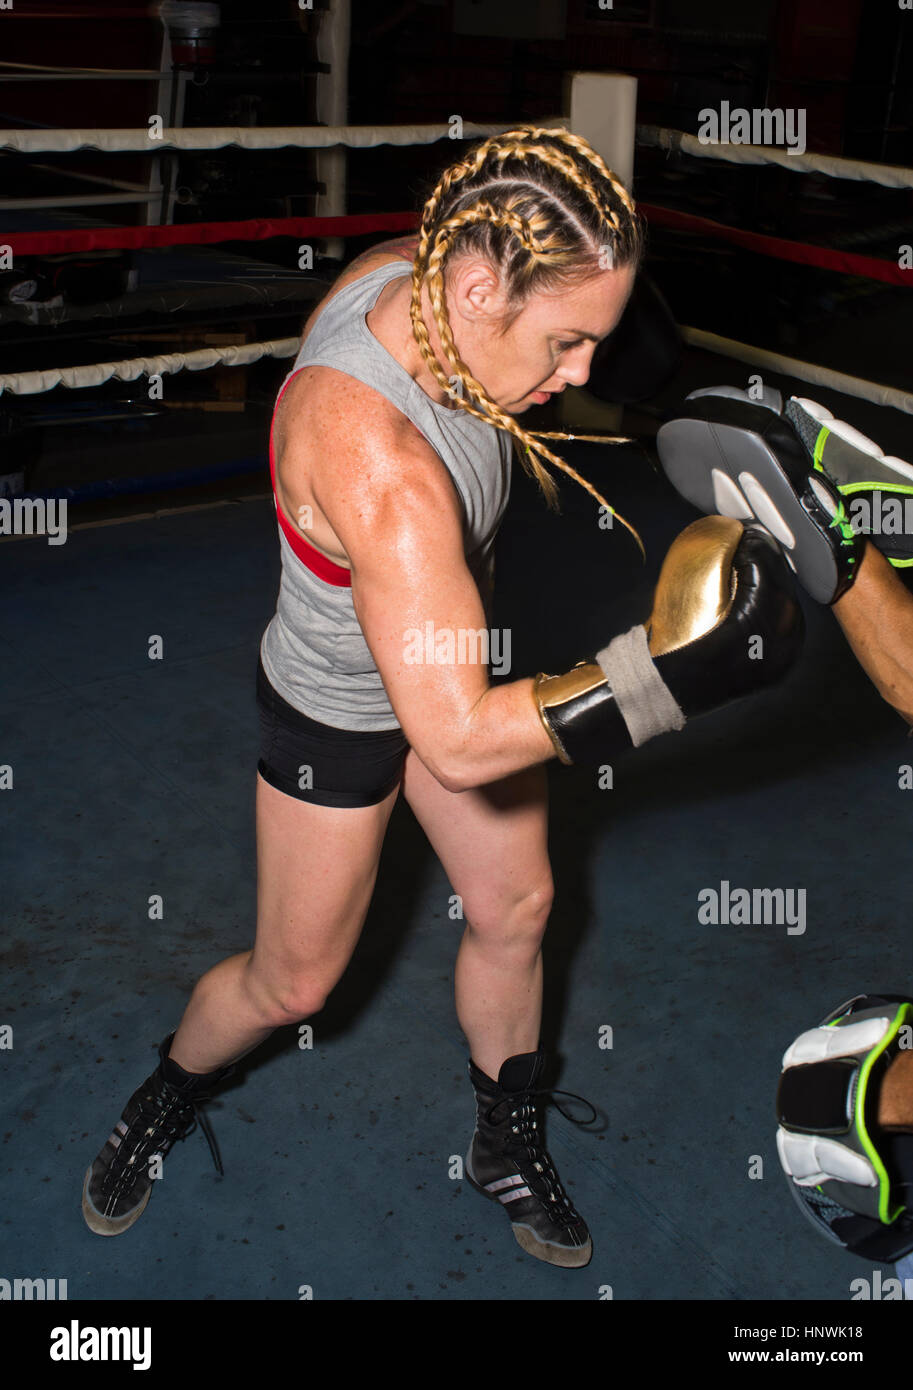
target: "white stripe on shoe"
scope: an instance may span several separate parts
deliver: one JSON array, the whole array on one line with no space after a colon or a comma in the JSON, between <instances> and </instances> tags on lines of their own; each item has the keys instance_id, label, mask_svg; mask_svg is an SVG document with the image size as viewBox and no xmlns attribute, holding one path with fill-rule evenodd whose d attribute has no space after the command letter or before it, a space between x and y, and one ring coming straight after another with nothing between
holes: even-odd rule
<instances>
[{"instance_id":1,"label":"white stripe on shoe","mask_svg":"<svg viewBox=\"0 0 913 1390\"><path fill-rule=\"evenodd\" d=\"M495 1180L485 1185L485 1191L497 1196L501 1203L506 1204L520 1198L533 1195L526 1184L526 1180L519 1173L507 1177Z\"/></svg>"},{"instance_id":2,"label":"white stripe on shoe","mask_svg":"<svg viewBox=\"0 0 913 1390\"><path fill-rule=\"evenodd\" d=\"M521 1174L517 1173L485 1184L485 1190L491 1192L496 1192L503 1188L510 1187L519 1184L523 1184L525 1181Z\"/></svg>"}]
</instances>

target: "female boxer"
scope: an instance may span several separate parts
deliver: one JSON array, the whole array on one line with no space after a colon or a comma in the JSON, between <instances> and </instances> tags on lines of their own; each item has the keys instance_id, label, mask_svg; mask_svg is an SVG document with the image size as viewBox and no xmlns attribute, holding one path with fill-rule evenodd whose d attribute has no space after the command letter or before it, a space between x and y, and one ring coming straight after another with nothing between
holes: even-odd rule
<instances>
[{"instance_id":1,"label":"female boxer","mask_svg":"<svg viewBox=\"0 0 913 1390\"><path fill-rule=\"evenodd\" d=\"M486 141L445 171L424 209L419 237L377 246L349 267L308 320L298 357L279 395L271 433L271 461L283 568L276 612L263 636L257 680L262 737L257 783L258 920L254 947L218 963L199 980L178 1028L160 1045L160 1066L128 1102L120 1122L86 1175L82 1210L93 1232L117 1235L138 1219L151 1194L150 1155L162 1155L200 1119L221 1172L201 1101L273 1030L318 1013L352 957L369 905L389 817L400 790L426 832L463 907L465 926L455 965L455 1007L468 1044L479 1115L465 1166L470 1182L505 1208L520 1246L537 1258L562 1266L586 1265L593 1245L544 1148L538 1121L543 936L554 892L547 845L546 762L599 761L776 678L796 650L799 618L783 583L786 568L768 537L719 518L698 523L678 567L671 551L660 583L650 646L641 626L565 676L528 677L491 687L484 657L460 655L459 634L484 633L489 612L492 544L508 500L511 438L550 502L557 490L541 459L573 472L540 441L519 423L532 406L586 380L595 347L614 329L631 291L643 246L638 216L624 186L584 141L562 130L523 129ZM769 660L743 660L748 633L767 633ZM696 597L661 615L663 593L679 598L689 582ZM436 646L416 657L415 637L430 627Z\"/></svg>"}]
</instances>

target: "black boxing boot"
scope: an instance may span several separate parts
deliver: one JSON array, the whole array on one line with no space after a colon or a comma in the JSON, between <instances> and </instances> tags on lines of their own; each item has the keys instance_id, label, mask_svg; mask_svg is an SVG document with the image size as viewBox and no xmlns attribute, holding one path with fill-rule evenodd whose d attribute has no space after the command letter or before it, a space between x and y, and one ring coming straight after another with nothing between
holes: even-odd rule
<instances>
[{"instance_id":1,"label":"black boxing boot","mask_svg":"<svg viewBox=\"0 0 913 1390\"><path fill-rule=\"evenodd\" d=\"M234 1064L206 1074L188 1073L167 1056L174 1037L174 1031L159 1045L160 1065L131 1096L116 1127L85 1175L81 1209L91 1231L108 1237L122 1233L138 1219L148 1203L154 1179L149 1174L149 1161L158 1154L163 1160L176 1141L186 1139L199 1121L219 1175L224 1174L218 1149L201 1102L209 1097L214 1087L234 1074Z\"/></svg>"},{"instance_id":2,"label":"black boxing boot","mask_svg":"<svg viewBox=\"0 0 913 1390\"><path fill-rule=\"evenodd\" d=\"M497 1084L469 1060L468 1070L477 1098L478 1114L476 1128L465 1162L466 1177L479 1192L504 1206L518 1244L528 1253L541 1260L563 1267L583 1267L592 1257L592 1243L586 1225L567 1196L544 1145L536 1097L574 1093L535 1089L546 1056L541 1046L536 1052L513 1056L502 1063ZM562 1114L574 1123L585 1123L571 1116L559 1105Z\"/></svg>"}]
</instances>

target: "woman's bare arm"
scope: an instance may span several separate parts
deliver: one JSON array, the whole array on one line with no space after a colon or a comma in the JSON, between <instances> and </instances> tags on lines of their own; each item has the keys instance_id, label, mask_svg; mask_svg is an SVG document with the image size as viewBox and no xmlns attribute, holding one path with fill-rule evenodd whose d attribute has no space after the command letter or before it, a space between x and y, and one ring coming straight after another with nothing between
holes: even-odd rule
<instances>
[{"instance_id":1,"label":"woman's bare arm","mask_svg":"<svg viewBox=\"0 0 913 1390\"><path fill-rule=\"evenodd\" d=\"M533 676L492 687L479 647L473 648L470 635L488 632L481 596L464 557L462 508L451 478L439 457L412 425L371 387L328 368L309 387L307 410L291 422L290 430L308 429L308 456L320 465L309 470L312 494L341 542L350 564L354 609L399 723L422 762L448 790L459 791L487 783L557 756L533 701ZM432 634L464 634L467 650L452 663L410 661L409 632L425 633L430 622ZM296 502L295 468L283 463L285 490L292 508Z\"/></svg>"},{"instance_id":2,"label":"woman's bare arm","mask_svg":"<svg viewBox=\"0 0 913 1390\"><path fill-rule=\"evenodd\" d=\"M913 599L883 555L870 542L866 548L858 576L846 594L833 605L833 610L857 658L883 698L913 726Z\"/></svg>"}]
</instances>

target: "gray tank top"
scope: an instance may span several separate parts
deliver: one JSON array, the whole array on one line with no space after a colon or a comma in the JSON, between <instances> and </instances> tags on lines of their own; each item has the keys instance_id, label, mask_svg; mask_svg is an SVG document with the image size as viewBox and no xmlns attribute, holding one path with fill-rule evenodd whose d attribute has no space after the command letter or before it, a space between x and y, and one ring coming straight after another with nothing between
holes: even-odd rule
<instances>
[{"instance_id":1,"label":"gray tank top","mask_svg":"<svg viewBox=\"0 0 913 1390\"><path fill-rule=\"evenodd\" d=\"M460 410L451 410L432 401L371 333L365 320L386 284L396 277L412 274L409 262L390 262L343 288L321 311L278 394L277 401L296 372L308 365L330 366L373 387L409 419L437 453L452 477L463 508L463 539L467 565L479 587L489 626L491 613L487 587L493 570L493 543L509 497L512 449L510 435ZM279 530L281 577L276 611L264 633L259 651L266 675L277 692L297 710L329 726L356 731L384 731L400 727L355 613L348 571L309 546L284 517L275 494L275 470L271 428L270 461Z\"/></svg>"}]
</instances>

